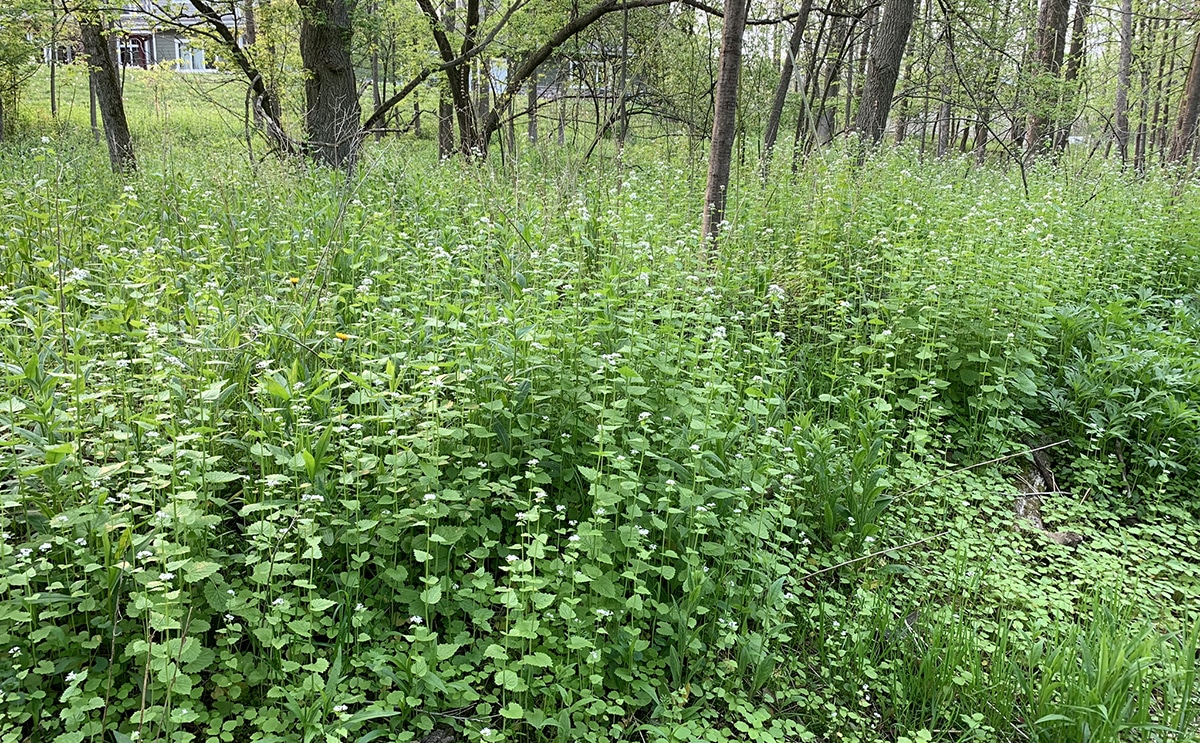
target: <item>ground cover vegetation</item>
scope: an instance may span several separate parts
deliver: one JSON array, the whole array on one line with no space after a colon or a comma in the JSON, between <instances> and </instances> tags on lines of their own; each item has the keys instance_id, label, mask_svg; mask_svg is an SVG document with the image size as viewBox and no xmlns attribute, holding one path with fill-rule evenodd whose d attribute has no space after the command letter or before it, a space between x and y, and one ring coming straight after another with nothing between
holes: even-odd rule
<instances>
[{"instance_id":1,"label":"ground cover vegetation","mask_svg":"<svg viewBox=\"0 0 1200 743\"><path fill-rule=\"evenodd\" d=\"M735 173L720 243L703 251L698 214L705 165L691 150L635 140L592 150L543 144L482 162L439 159L432 142L368 142L353 174L245 156L234 128L209 127L205 149L184 146L192 115L172 101L159 116L131 116L140 171L113 175L88 131L43 120L0 150L0 741L320 741L425 740L1102 741L1195 739L1200 598L1196 519L1200 205L1194 184L1173 171L1137 172L1093 162L983 170L962 157L920 161L916 146L862 158L856 147L822 149L794 173L782 162L762 180L756 162ZM147 98L175 81L130 71L124 95ZM1022 498L1038 498L1036 520L1015 515ZM1085 541L1063 545L1049 536L1070 531Z\"/></svg>"}]
</instances>

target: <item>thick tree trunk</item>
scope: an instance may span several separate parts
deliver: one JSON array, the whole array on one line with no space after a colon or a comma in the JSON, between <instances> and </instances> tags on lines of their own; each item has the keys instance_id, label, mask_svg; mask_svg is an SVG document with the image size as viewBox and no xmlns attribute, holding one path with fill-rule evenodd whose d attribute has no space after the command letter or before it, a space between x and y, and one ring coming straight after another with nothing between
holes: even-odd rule
<instances>
[{"instance_id":1,"label":"thick tree trunk","mask_svg":"<svg viewBox=\"0 0 1200 743\"><path fill-rule=\"evenodd\" d=\"M796 57L799 53L804 31L812 6L812 0L803 0L796 20L796 24L789 39L786 55L781 68L780 77L775 88L764 134L764 150L763 155L765 168L777 139L782 114L794 69Z\"/></svg>"},{"instance_id":2,"label":"thick tree trunk","mask_svg":"<svg viewBox=\"0 0 1200 743\"><path fill-rule=\"evenodd\" d=\"M312 155L329 166L348 170L353 167L359 147L361 112L354 68L350 53L353 30L346 0L298 0L302 13L299 45L306 75L305 84L307 148Z\"/></svg>"},{"instance_id":3,"label":"thick tree trunk","mask_svg":"<svg viewBox=\"0 0 1200 743\"><path fill-rule=\"evenodd\" d=\"M1197 34L1183 96L1180 103L1179 112L1173 135L1168 159L1172 162L1182 161L1192 150L1195 142L1197 120L1200 113L1200 33Z\"/></svg>"},{"instance_id":4,"label":"thick tree trunk","mask_svg":"<svg viewBox=\"0 0 1200 743\"><path fill-rule=\"evenodd\" d=\"M1061 72L1066 39L1067 23L1069 11L1069 0L1043 0L1039 12L1035 61L1042 78L1040 94L1033 96L1032 109L1028 115L1025 136L1025 145L1027 153L1034 155L1044 152L1047 147L1047 131L1053 132L1051 110L1059 97L1056 92L1047 89L1058 79Z\"/></svg>"},{"instance_id":5,"label":"thick tree trunk","mask_svg":"<svg viewBox=\"0 0 1200 743\"><path fill-rule=\"evenodd\" d=\"M1114 122L1114 136L1116 140L1119 157L1123 163L1128 161L1129 124L1128 111L1128 96L1131 80L1133 27L1132 22L1132 0L1122 0L1120 11L1120 42Z\"/></svg>"},{"instance_id":6,"label":"thick tree trunk","mask_svg":"<svg viewBox=\"0 0 1200 743\"><path fill-rule=\"evenodd\" d=\"M90 80L104 128L112 169L116 172L136 170L137 166L131 135L125 113L116 62L110 52L108 38L95 11L81 11L78 15L82 46L88 62Z\"/></svg>"},{"instance_id":7,"label":"thick tree trunk","mask_svg":"<svg viewBox=\"0 0 1200 743\"><path fill-rule=\"evenodd\" d=\"M862 99L860 103L855 127L864 141L873 146L878 145L884 133L904 53L912 26L914 11L914 0L886 0L876 40L868 64Z\"/></svg>"},{"instance_id":8,"label":"thick tree trunk","mask_svg":"<svg viewBox=\"0 0 1200 743\"><path fill-rule=\"evenodd\" d=\"M740 75L743 37L750 0L727 0L726 4L715 96L714 115L702 225L702 233L706 241L716 241L719 228L724 220L736 123L737 99Z\"/></svg>"}]
</instances>

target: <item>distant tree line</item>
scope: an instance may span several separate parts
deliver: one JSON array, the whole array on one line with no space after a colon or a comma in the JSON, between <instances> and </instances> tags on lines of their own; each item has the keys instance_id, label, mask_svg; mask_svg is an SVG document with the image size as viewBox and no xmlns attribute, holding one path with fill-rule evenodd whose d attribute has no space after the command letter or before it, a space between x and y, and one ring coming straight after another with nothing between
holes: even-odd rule
<instances>
[{"instance_id":1,"label":"distant tree line","mask_svg":"<svg viewBox=\"0 0 1200 743\"><path fill-rule=\"evenodd\" d=\"M1083 0L796 0L763 2L685 0L146 0L137 9L158 25L183 30L245 79L249 119L275 152L312 157L332 167L352 168L364 139L407 130L437 138L443 156L483 157L498 144L507 151L523 140L563 136L569 122L585 117L598 138L635 136L637 132L682 133L722 150L755 151L764 167L780 149L791 154L793 167L815 149L850 136L865 148L905 143L934 158L967 152L980 162L1001 158L1020 163L1057 158L1071 146L1142 169L1154 164L1190 162L1197 156L1196 127L1200 106L1200 10L1171 0L1122 0L1114 7ZM12 0L0 14L0 121L11 107L39 49L70 33L77 36L88 66L115 169L137 167L124 115L113 40L124 5L106 5L103 0ZM722 199L719 178L707 201Z\"/></svg>"}]
</instances>

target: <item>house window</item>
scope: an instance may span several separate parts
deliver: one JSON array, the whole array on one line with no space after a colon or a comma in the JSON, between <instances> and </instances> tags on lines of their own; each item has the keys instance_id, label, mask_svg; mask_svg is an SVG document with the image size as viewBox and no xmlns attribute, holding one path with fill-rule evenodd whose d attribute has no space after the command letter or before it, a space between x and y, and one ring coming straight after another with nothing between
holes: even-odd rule
<instances>
[{"instance_id":1,"label":"house window","mask_svg":"<svg viewBox=\"0 0 1200 743\"><path fill-rule=\"evenodd\" d=\"M203 49L190 47L185 39L175 39L175 56L177 69L189 71L207 69L204 52Z\"/></svg>"}]
</instances>

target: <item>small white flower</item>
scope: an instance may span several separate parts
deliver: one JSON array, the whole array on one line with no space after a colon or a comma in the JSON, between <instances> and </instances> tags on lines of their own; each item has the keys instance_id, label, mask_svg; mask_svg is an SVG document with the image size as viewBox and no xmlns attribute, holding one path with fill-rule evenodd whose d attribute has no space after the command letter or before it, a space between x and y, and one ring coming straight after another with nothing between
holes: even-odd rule
<instances>
[{"instance_id":1,"label":"small white flower","mask_svg":"<svg viewBox=\"0 0 1200 743\"><path fill-rule=\"evenodd\" d=\"M568 541L573 543L576 542L580 541L580 536L577 534L572 534L572 535L568 537Z\"/></svg>"},{"instance_id":2,"label":"small white flower","mask_svg":"<svg viewBox=\"0 0 1200 743\"><path fill-rule=\"evenodd\" d=\"M677 482L673 479L669 479L667 480L666 481L666 485L669 486L675 486Z\"/></svg>"},{"instance_id":3,"label":"small white flower","mask_svg":"<svg viewBox=\"0 0 1200 743\"><path fill-rule=\"evenodd\" d=\"M47 552L52 548L52 544L47 542L48 543L43 543L39 546L39 550L43 552Z\"/></svg>"},{"instance_id":4,"label":"small white flower","mask_svg":"<svg viewBox=\"0 0 1200 743\"><path fill-rule=\"evenodd\" d=\"M277 598L271 603L275 606L282 606L285 602L283 598Z\"/></svg>"},{"instance_id":5,"label":"small white flower","mask_svg":"<svg viewBox=\"0 0 1200 743\"><path fill-rule=\"evenodd\" d=\"M47 136L42 136L41 139L41 143L44 144L49 144L51 141L49 137Z\"/></svg>"},{"instance_id":6,"label":"small white flower","mask_svg":"<svg viewBox=\"0 0 1200 743\"><path fill-rule=\"evenodd\" d=\"M235 619L234 615L227 613L225 615L224 613L224 618L227 622L231 622Z\"/></svg>"},{"instance_id":7,"label":"small white flower","mask_svg":"<svg viewBox=\"0 0 1200 743\"><path fill-rule=\"evenodd\" d=\"M77 674L74 672L70 672L66 674L65 679L67 683L71 683L77 678Z\"/></svg>"},{"instance_id":8,"label":"small white flower","mask_svg":"<svg viewBox=\"0 0 1200 743\"><path fill-rule=\"evenodd\" d=\"M428 493L423 496L423 501L430 502L436 500L437 497L436 494Z\"/></svg>"},{"instance_id":9,"label":"small white flower","mask_svg":"<svg viewBox=\"0 0 1200 743\"><path fill-rule=\"evenodd\" d=\"M509 554L505 556L505 560L511 564L519 559L517 555L513 554Z\"/></svg>"},{"instance_id":10,"label":"small white flower","mask_svg":"<svg viewBox=\"0 0 1200 743\"><path fill-rule=\"evenodd\" d=\"M639 421L644 421L650 418L652 414L648 411L644 411L639 414Z\"/></svg>"},{"instance_id":11,"label":"small white flower","mask_svg":"<svg viewBox=\"0 0 1200 743\"><path fill-rule=\"evenodd\" d=\"M86 538L81 537L77 539L76 538L75 543L79 546L86 546L87 542Z\"/></svg>"},{"instance_id":12,"label":"small white flower","mask_svg":"<svg viewBox=\"0 0 1200 743\"><path fill-rule=\"evenodd\" d=\"M493 733L493 729L485 727L480 730L480 735L483 737L490 737Z\"/></svg>"},{"instance_id":13,"label":"small white flower","mask_svg":"<svg viewBox=\"0 0 1200 743\"><path fill-rule=\"evenodd\" d=\"M361 603L356 603L355 610L355 611L360 612L364 611L366 607L360 602Z\"/></svg>"},{"instance_id":14,"label":"small white flower","mask_svg":"<svg viewBox=\"0 0 1200 743\"><path fill-rule=\"evenodd\" d=\"M339 713L344 712L348 709L348 705L344 704L340 704L333 707L333 711Z\"/></svg>"},{"instance_id":15,"label":"small white flower","mask_svg":"<svg viewBox=\"0 0 1200 743\"><path fill-rule=\"evenodd\" d=\"M420 616L414 615L409 618L409 623L418 626L424 624L424 619Z\"/></svg>"},{"instance_id":16,"label":"small white flower","mask_svg":"<svg viewBox=\"0 0 1200 743\"><path fill-rule=\"evenodd\" d=\"M164 572L159 574L159 580L164 581L169 581L175 578L175 574L172 572Z\"/></svg>"},{"instance_id":17,"label":"small white flower","mask_svg":"<svg viewBox=\"0 0 1200 743\"><path fill-rule=\"evenodd\" d=\"M639 535L643 536L647 536L649 533L649 529L645 528L639 528L638 531Z\"/></svg>"},{"instance_id":18,"label":"small white flower","mask_svg":"<svg viewBox=\"0 0 1200 743\"><path fill-rule=\"evenodd\" d=\"M689 447L691 451L695 452L699 452L701 447L698 444L694 444Z\"/></svg>"}]
</instances>

